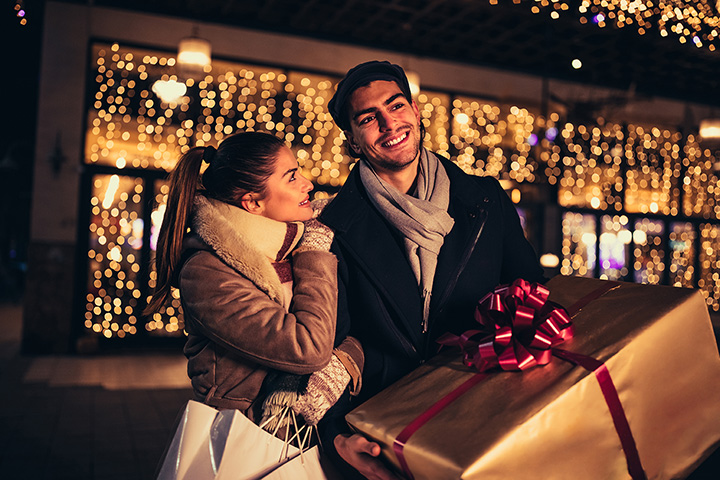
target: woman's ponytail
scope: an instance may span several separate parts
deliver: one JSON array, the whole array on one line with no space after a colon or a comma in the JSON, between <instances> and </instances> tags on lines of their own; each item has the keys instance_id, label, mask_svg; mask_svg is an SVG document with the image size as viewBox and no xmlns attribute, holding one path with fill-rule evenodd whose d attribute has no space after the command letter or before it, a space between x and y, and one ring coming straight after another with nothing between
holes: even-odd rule
<instances>
[{"instance_id":1,"label":"woman's ponytail","mask_svg":"<svg viewBox=\"0 0 720 480\"><path fill-rule=\"evenodd\" d=\"M198 187L202 162L206 147L195 147L184 154L169 177L169 191L166 209L158 238L155 261L157 276L156 287L150 302L144 311L144 315L150 315L158 311L167 302L171 295L171 284L175 275L181 256L183 238L186 232L195 197ZM214 147L211 151L208 156L214 156Z\"/></svg>"},{"instance_id":2,"label":"woman's ponytail","mask_svg":"<svg viewBox=\"0 0 720 480\"><path fill-rule=\"evenodd\" d=\"M261 198L265 193L267 181L274 171L277 154L285 145L284 141L268 133L254 132L243 132L226 137L217 148L210 146L193 148L183 155L170 176L170 189L162 226L159 233L156 255L157 284L152 299L144 311L144 315L151 315L159 310L171 296L171 283L175 278L181 257L183 237L186 233L196 193L202 185L202 195L239 207L243 195L249 192L257 193ZM203 158L209 165L200 182L200 170Z\"/></svg>"}]
</instances>

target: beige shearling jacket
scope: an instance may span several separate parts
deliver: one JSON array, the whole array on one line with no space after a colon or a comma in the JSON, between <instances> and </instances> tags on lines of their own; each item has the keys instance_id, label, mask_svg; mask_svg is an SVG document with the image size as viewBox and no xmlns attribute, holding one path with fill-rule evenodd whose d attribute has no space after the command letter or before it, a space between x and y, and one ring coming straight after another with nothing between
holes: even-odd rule
<instances>
[{"instance_id":1,"label":"beige shearling jacket","mask_svg":"<svg viewBox=\"0 0 720 480\"><path fill-rule=\"evenodd\" d=\"M337 261L332 253L321 251L302 251L293 253L292 266L294 281L291 303L269 258L258 250L244 230L243 216L250 214L241 209L197 195L195 205L192 232L186 237L183 247L185 260L179 273L178 282L188 338L184 350L188 363L188 373L197 399L213 407L239 409L253 420L251 404L257 397L268 370L275 369L297 374L306 374L320 369L328 363L333 352L337 306ZM271 237L274 226L264 225ZM294 245L301 237L297 234L292 241ZM275 223L285 229L285 224Z\"/></svg>"}]
</instances>

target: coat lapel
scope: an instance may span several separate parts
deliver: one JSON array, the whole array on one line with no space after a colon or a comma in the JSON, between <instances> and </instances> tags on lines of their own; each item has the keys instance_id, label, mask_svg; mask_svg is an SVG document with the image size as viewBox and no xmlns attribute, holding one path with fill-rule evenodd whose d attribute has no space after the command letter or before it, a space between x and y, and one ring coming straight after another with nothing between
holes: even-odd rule
<instances>
[{"instance_id":1,"label":"coat lapel","mask_svg":"<svg viewBox=\"0 0 720 480\"><path fill-rule=\"evenodd\" d=\"M399 326L419 351L425 351L425 343L422 333L422 303L419 288L406 257L399 234L370 203L357 172L352 171L340 192L324 211L320 219L334 230L337 239L377 289L403 324ZM481 234L487 215L487 208L490 201L487 194L472 178L465 175L450 161L441 159L450 178L451 188L450 214L455 218L455 225L446 238L438 258L431 307L431 320L452 291L469 255Z\"/></svg>"},{"instance_id":2,"label":"coat lapel","mask_svg":"<svg viewBox=\"0 0 720 480\"><path fill-rule=\"evenodd\" d=\"M434 282L435 287L431 307L431 321L436 312L441 309L455 285L482 232L487 216L487 211L490 201L487 194L472 178L462 173L456 165L445 159L441 159L450 178L451 190L450 213L455 221L454 227L446 237L439 255Z\"/></svg>"},{"instance_id":3,"label":"coat lapel","mask_svg":"<svg viewBox=\"0 0 720 480\"><path fill-rule=\"evenodd\" d=\"M373 284L403 324L398 326L417 348L421 345L422 304L418 285L406 257L400 238L400 234L380 215L367 198L357 173L352 171L342 190L324 211L321 220L334 229L337 241L342 243L344 249Z\"/></svg>"}]
</instances>

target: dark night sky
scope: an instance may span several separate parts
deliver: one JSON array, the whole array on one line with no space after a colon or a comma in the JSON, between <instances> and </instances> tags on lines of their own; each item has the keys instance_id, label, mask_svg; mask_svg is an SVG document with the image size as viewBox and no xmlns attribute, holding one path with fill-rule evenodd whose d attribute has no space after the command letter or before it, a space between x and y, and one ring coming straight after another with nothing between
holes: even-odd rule
<instances>
[{"instance_id":1,"label":"dark night sky","mask_svg":"<svg viewBox=\"0 0 720 480\"><path fill-rule=\"evenodd\" d=\"M36 127L42 9L44 2L37 0L24 1L27 12L28 25L20 25L13 2L5 2L0 13L0 38L2 42L2 57L5 65L0 76L0 111L4 117L0 131L0 301L18 301L23 292L30 228L30 216L35 133Z\"/></svg>"},{"instance_id":2,"label":"dark night sky","mask_svg":"<svg viewBox=\"0 0 720 480\"><path fill-rule=\"evenodd\" d=\"M34 141L39 68L41 27L43 2L36 0L24 1L27 12L28 23L23 27L17 18L13 3L6 2L0 15L0 33L2 40L2 50L5 67L0 77L0 91L3 116L3 127L0 131L2 136L0 144L0 159L5 159L9 150L14 158L16 149L32 149ZM31 157L24 160L31 162Z\"/></svg>"}]
</instances>

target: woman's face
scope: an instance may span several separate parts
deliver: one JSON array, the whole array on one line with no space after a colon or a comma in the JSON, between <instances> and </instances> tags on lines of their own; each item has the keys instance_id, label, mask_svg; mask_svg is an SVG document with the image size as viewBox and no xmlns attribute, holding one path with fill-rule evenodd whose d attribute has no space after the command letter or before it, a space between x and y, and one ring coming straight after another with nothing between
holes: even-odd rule
<instances>
[{"instance_id":1,"label":"woman's face","mask_svg":"<svg viewBox=\"0 0 720 480\"><path fill-rule=\"evenodd\" d=\"M257 200L257 204L260 209L257 213L274 220L284 222L308 220L312 218L313 212L310 203L309 193L313 188L313 184L301 174L296 159L289 148L283 146L277 154L274 173L269 177L264 198Z\"/></svg>"}]
</instances>

